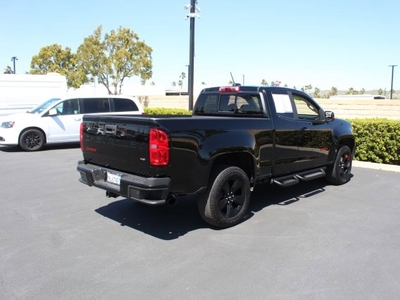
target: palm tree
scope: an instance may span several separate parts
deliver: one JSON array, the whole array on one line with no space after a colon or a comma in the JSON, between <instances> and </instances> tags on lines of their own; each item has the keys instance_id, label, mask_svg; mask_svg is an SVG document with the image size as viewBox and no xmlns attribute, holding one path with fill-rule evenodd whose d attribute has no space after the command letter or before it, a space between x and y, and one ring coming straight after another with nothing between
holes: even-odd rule
<instances>
[{"instance_id":1,"label":"palm tree","mask_svg":"<svg viewBox=\"0 0 400 300\"><path fill-rule=\"evenodd\" d=\"M5 70L4 74L13 74L13 71L11 67L9 66L7 66Z\"/></svg>"},{"instance_id":2,"label":"palm tree","mask_svg":"<svg viewBox=\"0 0 400 300\"><path fill-rule=\"evenodd\" d=\"M182 80L178 81L182 84L180 84L182 90L183 83L183 81L186 77L186 76L185 72L182 72L180 76L178 77Z\"/></svg>"}]
</instances>

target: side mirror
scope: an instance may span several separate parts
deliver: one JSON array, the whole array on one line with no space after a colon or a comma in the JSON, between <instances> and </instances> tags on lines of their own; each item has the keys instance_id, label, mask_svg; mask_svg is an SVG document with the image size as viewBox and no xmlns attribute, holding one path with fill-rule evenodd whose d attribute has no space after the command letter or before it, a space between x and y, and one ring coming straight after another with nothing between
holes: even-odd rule
<instances>
[{"instance_id":1,"label":"side mirror","mask_svg":"<svg viewBox=\"0 0 400 300\"><path fill-rule=\"evenodd\" d=\"M326 121L333 121L335 118L334 112L332 111L325 111L325 117Z\"/></svg>"},{"instance_id":2,"label":"side mirror","mask_svg":"<svg viewBox=\"0 0 400 300\"><path fill-rule=\"evenodd\" d=\"M50 116L54 116L58 115L57 109L55 108L53 108L49 110L48 115Z\"/></svg>"}]
</instances>

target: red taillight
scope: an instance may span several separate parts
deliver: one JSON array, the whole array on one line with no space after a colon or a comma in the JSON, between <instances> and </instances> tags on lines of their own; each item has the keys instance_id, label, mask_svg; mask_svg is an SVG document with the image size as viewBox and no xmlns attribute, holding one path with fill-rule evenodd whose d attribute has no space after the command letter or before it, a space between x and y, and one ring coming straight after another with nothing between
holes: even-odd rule
<instances>
[{"instance_id":1,"label":"red taillight","mask_svg":"<svg viewBox=\"0 0 400 300\"><path fill-rule=\"evenodd\" d=\"M80 126L80 147L83 152L83 143L84 127L84 123L81 123Z\"/></svg>"},{"instance_id":2,"label":"red taillight","mask_svg":"<svg viewBox=\"0 0 400 300\"><path fill-rule=\"evenodd\" d=\"M240 92L240 86L222 86L224 87L220 87L219 90L220 93L225 93Z\"/></svg>"},{"instance_id":3,"label":"red taillight","mask_svg":"<svg viewBox=\"0 0 400 300\"><path fill-rule=\"evenodd\" d=\"M153 128L150 129L149 146L149 160L151 165L158 166L165 166L169 164L169 141L167 133L162 130Z\"/></svg>"}]
</instances>

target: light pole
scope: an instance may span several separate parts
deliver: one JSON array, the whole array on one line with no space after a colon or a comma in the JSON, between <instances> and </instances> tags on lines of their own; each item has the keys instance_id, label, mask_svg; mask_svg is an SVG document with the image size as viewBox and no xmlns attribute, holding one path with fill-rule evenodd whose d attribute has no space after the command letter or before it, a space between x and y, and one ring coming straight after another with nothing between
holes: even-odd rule
<instances>
[{"instance_id":1,"label":"light pole","mask_svg":"<svg viewBox=\"0 0 400 300\"><path fill-rule=\"evenodd\" d=\"M390 99L392 99L393 91L393 83L394 71L394 67L397 67L397 65L390 65L388 66L392 68L391 83Z\"/></svg>"},{"instance_id":2,"label":"light pole","mask_svg":"<svg viewBox=\"0 0 400 300\"><path fill-rule=\"evenodd\" d=\"M15 61L18 60L17 57L15 57L15 56L11 58L11 61L13 61L13 73L16 74L16 65Z\"/></svg>"},{"instance_id":3,"label":"light pole","mask_svg":"<svg viewBox=\"0 0 400 300\"><path fill-rule=\"evenodd\" d=\"M188 83L189 105L189 110L193 110L193 98L194 76L194 51L195 45L194 47L195 35L195 18L200 16L196 14L196 11L200 12L201 11L199 7L197 5L198 0L191 0L191 3L184 6L185 10L190 8L190 13L186 15L186 19L190 17L190 33L189 66Z\"/></svg>"}]
</instances>

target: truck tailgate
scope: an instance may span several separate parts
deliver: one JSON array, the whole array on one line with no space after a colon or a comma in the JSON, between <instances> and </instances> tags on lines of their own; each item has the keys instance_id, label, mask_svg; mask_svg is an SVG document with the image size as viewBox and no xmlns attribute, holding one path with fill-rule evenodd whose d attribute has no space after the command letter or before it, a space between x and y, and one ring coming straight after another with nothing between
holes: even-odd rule
<instances>
[{"instance_id":1,"label":"truck tailgate","mask_svg":"<svg viewBox=\"0 0 400 300\"><path fill-rule=\"evenodd\" d=\"M93 115L88 115L83 117L83 121L81 131L82 136L81 141L81 146L83 153L83 157L86 162L126 172L133 170L138 174L146 176L150 176L149 171L149 144L149 131L151 120L147 117L143 116L107 115L109 116Z\"/></svg>"}]
</instances>

